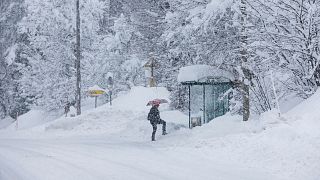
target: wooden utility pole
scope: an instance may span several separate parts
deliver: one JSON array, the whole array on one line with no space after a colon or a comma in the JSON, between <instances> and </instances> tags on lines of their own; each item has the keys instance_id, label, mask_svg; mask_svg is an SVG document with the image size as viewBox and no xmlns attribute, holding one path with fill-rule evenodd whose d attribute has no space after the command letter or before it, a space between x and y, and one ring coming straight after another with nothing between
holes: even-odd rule
<instances>
[{"instance_id":1,"label":"wooden utility pole","mask_svg":"<svg viewBox=\"0 0 320 180\"><path fill-rule=\"evenodd\" d=\"M247 36L247 30L246 26L247 22L247 17L246 0L239 0L241 1L240 5L241 17L240 21L241 25L241 33L240 37L241 49L240 53L241 57L241 69L243 74L242 75L242 84L241 88L243 100L243 121L247 121L249 119L250 113L250 104L249 93L250 73L248 67L248 60L247 41L248 37Z\"/></svg>"},{"instance_id":2,"label":"wooden utility pole","mask_svg":"<svg viewBox=\"0 0 320 180\"><path fill-rule=\"evenodd\" d=\"M77 115L80 115L81 113L81 81L80 64L81 55L80 48L80 13L79 4L79 0L76 0L76 60L75 64L76 68L76 95L75 99L76 101Z\"/></svg>"}]
</instances>

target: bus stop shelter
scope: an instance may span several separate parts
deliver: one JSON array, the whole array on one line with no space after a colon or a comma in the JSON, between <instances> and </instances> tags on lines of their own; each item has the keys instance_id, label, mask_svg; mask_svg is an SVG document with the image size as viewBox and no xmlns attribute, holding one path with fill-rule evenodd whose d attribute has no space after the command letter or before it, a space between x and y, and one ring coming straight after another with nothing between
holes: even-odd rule
<instances>
[{"instance_id":1,"label":"bus stop shelter","mask_svg":"<svg viewBox=\"0 0 320 180\"><path fill-rule=\"evenodd\" d=\"M234 80L234 76L229 72L212 66L206 65L194 65L185 67L179 69L178 80L182 85L187 86L188 90L188 104L189 124L189 128L192 127L191 123L191 119L194 117L201 118L199 125L206 123L217 117L224 115L225 113L229 111L229 102L232 85L232 81Z\"/></svg>"}]
</instances>

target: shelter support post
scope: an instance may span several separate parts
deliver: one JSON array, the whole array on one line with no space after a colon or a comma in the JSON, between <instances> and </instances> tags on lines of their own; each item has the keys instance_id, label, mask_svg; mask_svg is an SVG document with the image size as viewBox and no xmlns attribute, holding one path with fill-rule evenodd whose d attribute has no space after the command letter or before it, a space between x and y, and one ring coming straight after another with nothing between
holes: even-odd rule
<instances>
[{"instance_id":1,"label":"shelter support post","mask_svg":"<svg viewBox=\"0 0 320 180\"><path fill-rule=\"evenodd\" d=\"M216 118L216 93L217 89L218 88L214 87L213 96L213 118Z\"/></svg>"},{"instance_id":2,"label":"shelter support post","mask_svg":"<svg viewBox=\"0 0 320 180\"><path fill-rule=\"evenodd\" d=\"M226 108L227 104L226 101L226 97L224 93L222 105L223 110L223 114L227 113L226 112ZM226 87L223 87L223 92L226 92L227 88L226 90Z\"/></svg>"},{"instance_id":3,"label":"shelter support post","mask_svg":"<svg viewBox=\"0 0 320 180\"><path fill-rule=\"evenodd\" d=\"M191 95L190 91L191 85L189 85L188 88L188 93L189 99L188 103L189 117L189 128L191 128Z\"/></svg>"},{"instance_id":4,"label":"shelter support post","mask_svg":"<svg viewBox=\"0 0 320 180\"><path fill-rule=\"evenodd\" d=\"M206 102L205 95L206 97L205 85L203 85L203 122L205 125L206 121Z\"/></svg>"},{"instance_id":5,"label":"shelter support post","mask_svg":"<svg viewBox=\"0 0 320 180\"><path fill-rule=\"evenodd\" d=\"M95 96L95 108L97 108L97 96Z\"/></svg>"}]
</instances>

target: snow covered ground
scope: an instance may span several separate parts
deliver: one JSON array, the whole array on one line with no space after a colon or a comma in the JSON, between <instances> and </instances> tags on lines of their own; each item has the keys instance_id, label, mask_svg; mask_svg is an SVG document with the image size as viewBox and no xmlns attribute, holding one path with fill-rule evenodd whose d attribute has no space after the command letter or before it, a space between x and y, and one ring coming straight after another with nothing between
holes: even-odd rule
<instances>
[{"instance_id":1,"label":"snow covered ground","mask_svg":"<svg viewBox=\"0 0 320 180\"><path fill-rule=\"evenodd\" d=\"M279 118L276 112L269 112L264 114L258 119L253 119L249 122L242 122L241 117L228 115L218 118L203 126L188 130L188 117L178 111L170 111L167 105L161 105L161 116L167 123L169 135L164 136L160 135L159 130L155 142L150 142L152 129L146 118L149 107L145 106L149 100L155 98L168 98L169 94L164 88L153 88L135 87L129 93L125 94L114 100L112 107L105 105L85 111L80 117L62 117L50 122L41 123L31 120L37 117L29 115L31 119L25 118L20 120L24 128L17 130L11 127L0 131L0 180L49 180L64 179L68 180L95 179L135 180L148 179L185 180L189 179L242 180L320 180L320 112L316 109L320 104L320 91ZM36 122L41 125L35 126ZM159 124L158 129L162 128Z\"/></svg>"}]
</instances>

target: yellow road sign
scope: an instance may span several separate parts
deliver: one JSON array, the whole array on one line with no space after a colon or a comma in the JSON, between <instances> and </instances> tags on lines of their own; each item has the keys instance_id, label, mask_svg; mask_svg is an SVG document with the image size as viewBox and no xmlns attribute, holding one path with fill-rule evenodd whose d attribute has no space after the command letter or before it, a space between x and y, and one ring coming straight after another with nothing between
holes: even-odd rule
<instances>
[{"instance_id":1,"label":"yellow road sign","mask_svg":"<svg viewBox=\"0 0 320 180\"><path fill-rule=\"evenodd\" d=\"M91 97L92 96L98 96L106 93L104 92L106 91L100 90L91 90L89 91L88 91Z\"/></svg>"}]
</instances>

